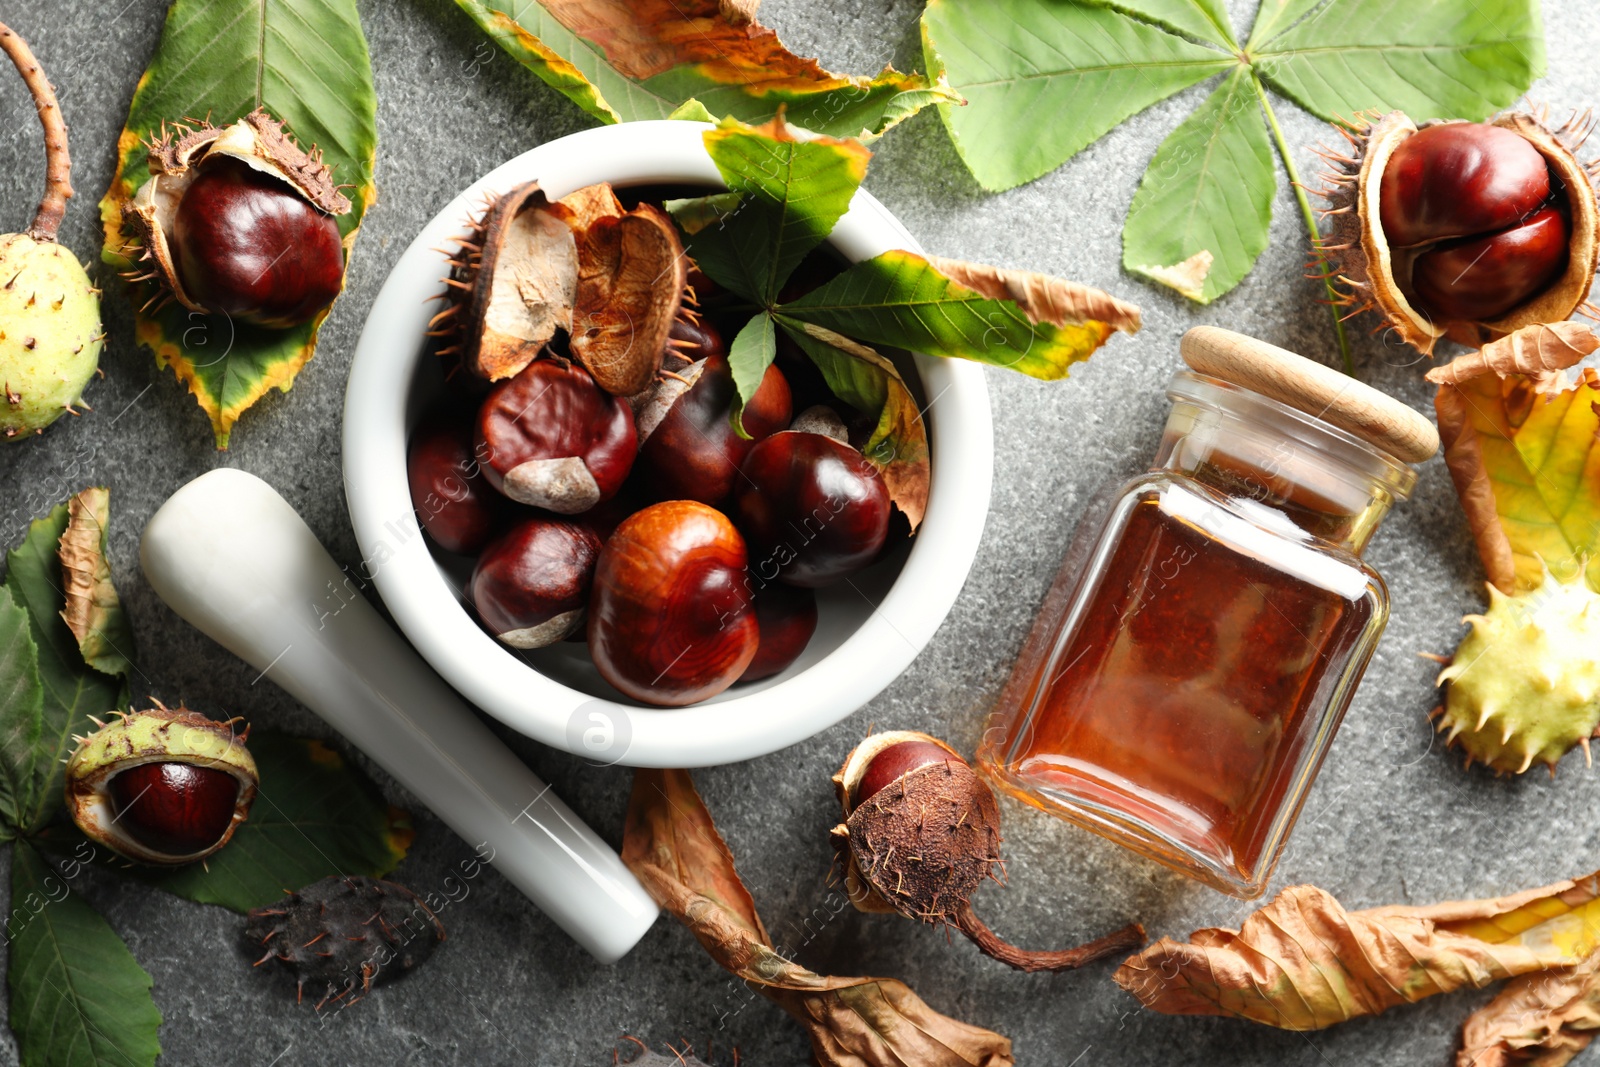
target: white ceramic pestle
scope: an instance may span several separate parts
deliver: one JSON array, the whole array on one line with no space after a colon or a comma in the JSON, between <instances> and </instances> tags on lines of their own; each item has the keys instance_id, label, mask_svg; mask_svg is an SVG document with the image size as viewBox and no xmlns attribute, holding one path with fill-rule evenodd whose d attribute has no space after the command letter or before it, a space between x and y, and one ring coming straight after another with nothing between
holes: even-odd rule
<instances>
[{"instance_id":1,"label":"white ceramic pestle","mask_svg":"<svg viewBox=\"0 0 1600 1067\"><path fill-rule=\"evenodd\" d=\"M141 545L142 568L157 594L183 618L233 652L315 712L394 776L472 846L493 849L493 866L601 962L613 963L638 942L659 911L621 859L500 741L365 600L294 509L268 484L251 474L225 467L200 476L178 490L148 522Z\"/></svg>"}]
</instances>

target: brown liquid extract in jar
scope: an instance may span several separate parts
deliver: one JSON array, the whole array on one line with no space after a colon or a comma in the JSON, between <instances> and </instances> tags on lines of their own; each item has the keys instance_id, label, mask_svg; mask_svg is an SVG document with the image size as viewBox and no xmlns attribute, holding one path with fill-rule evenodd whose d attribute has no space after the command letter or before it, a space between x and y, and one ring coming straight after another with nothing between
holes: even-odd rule
<instances>
[{"instance_id":1,"label":"brown liquid extract in jar","mask_svg":"<svg viewBox=\"0 0 1600 1067\"><path fill-rule=\"evenodd\" d=\"M1438 436L1430 420L1391 397L1298 355L1229 331L1199 326L1184 336L1180 350L1190 369L1174 376L1167 393L1174 403L1153 469L1122 488L1081 567L1066 566L1050 591L979 749L979 767L1005 791L1236 896L1260 895L1388 618L1388 597L1382 578L1359 558L1392 502L1406 498L1416 481L1411 467L1437 451Z\"/></svg>"}]
</instances>

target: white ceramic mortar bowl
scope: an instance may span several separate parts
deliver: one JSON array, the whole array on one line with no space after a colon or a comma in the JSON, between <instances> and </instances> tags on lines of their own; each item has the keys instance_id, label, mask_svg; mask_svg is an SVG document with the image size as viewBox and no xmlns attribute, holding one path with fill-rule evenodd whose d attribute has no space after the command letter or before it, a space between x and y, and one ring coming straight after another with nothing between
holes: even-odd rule
<instances>
[{"instance_id":1,"label":"white ceramic mortar bowl","mask_svg":"<svg viewBox=\"0 0 1600 1067\"><path fill-rule=\"evenodd\" d=\"M819 628L801 659L777 677L737 687L690 708L660 709L633 704L601 681L581 644L564 643L523 656L504 647L481 629L458 594L465 565L441 565L422 536L409 493L405 465L407 435L441 377L423 336L445 273L440 248L479 210L487 197L534 178L552 199L603 180L618 186L681 182L723 187L702 142L703 124L657 120L596 128L547 143L503 164L466 189L424 228L397 263L371 309L356 350L347 386L343 435L343 468L348 505L363 557L351 586L371 580L400 628L432 666L471 702L524 735L600 762L639 766L702 766L749 759L786 747L829 727L862 706L905 670L946 617L967 577L979 544L990 498L993 442L987 392L979 365L917 356L931 449L931 492L924 524L906 552L819 593ZM851 261L893 249L921 250L914 238L876 199L860 190L830 240Z\"/></svg>"}]
</instances>

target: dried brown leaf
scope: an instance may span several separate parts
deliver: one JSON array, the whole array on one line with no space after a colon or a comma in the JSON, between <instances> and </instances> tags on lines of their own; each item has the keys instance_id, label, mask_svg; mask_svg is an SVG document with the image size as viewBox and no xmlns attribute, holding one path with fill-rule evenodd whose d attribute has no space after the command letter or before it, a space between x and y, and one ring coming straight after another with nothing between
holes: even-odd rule
<instances>
[{"instance_id":1,"label":"dried brown leaf","mask_svg":"<svg viewBox=\"0 0 1600 1067\"><path fill-rule=\"evenodd\" d=\"M637 770L624 833L623 858L659 904L682 920L719 964L791 1014L807 1030L817 1062L826 1067L1007 1067L1013 1064L1009 1039L938 1014L902 983L892 979L827 977L815 974L775 952L725 845L686 770Z\"/></svg>"},{"instance_id":2,"label":"dried brown leaf","mask_svg":"<svg viewBox=\"0 0 1600 1067\"><path fill-rule=\"evenodd\" d=\"M1600 942L1600 877L1600 873L1496 899L1444 903L1427 907L1392 906L1348 913L1329 893L1312 886L1292 886L1247 918L1238 931L1210 928L1196 931L1186 944L1165 938L1127 960L1113 978L1150 1008L1164 1013L1233 1016L1284 1029L1313 1030L1441 993L1485 986L1498 980L1576 964Z\"/></svg>"},{"instance_id":3,"label":"dried brown leaf","mask_svg":"<svg viewBox=\"0 0 1600 1067\"><path fill-rule=\"evenodd\" d=\"M1141 312L1137 306L1120 300L1101 290L1037 272L1005 269L929 255L926 260L940 273L990 299L1014 301L1034 322L1047 322L1060 328L1096 320L1127 333L1137 332L1141 326Z\"/></svg>"},{"instance_id":4,"label":"dried brown leaf","mask_svg":"<svg viewBox=\"0 0 1600 1067\"><path fill-rule=\"evenodd\" d=\"M570 346L573 355L610 394L627 397L640 393L659 372L672 322L678 310L686 280L687 260L675 226L665 214L652 205L644 204L621 216L602 215L578 235L578 273Z\"/></svg>"},{"instance_id":5,"label":"dried brown leaf","mask_svg":"<svg viewBox=\"0 0 1600 1067\"><path fill-rule=\"evenodd\" d=\"M103 487L93 487L80 491L68 500L68 523L58 542L65 598L61 616L69 627L87 664L108 674L126 673L131 665L124 650L132 650L131 633L112 579L105 543L109 526L109 490Z\"/></svg>"},{"instance_id":6,"label":"dried brown leaf","mask_svg":"<svg viewBox=\"0 0 1600 1067\"><path fill-rule=\"evenodd\" d=\"M1461 1044L1456 1057L1456 1067L1511 1067L1516 1064L1537 1067L1562 1067L1592 1042L1600 1028L1600 952L1591 952L1580 964L1511 979L1489 1003L1469 1017L1463 1027Z\"/></svg>"},{"instance_id":7,"label":"dried brown leaf","mask_svg":"<svg viewBox=\"0 0 1600 1067\"><path fill-rule=\"evenodd\" d=\"M1456 384L1489 372L1504 377L1515 374L1526 375L1534 378L1539 392L1559 391L1563 372L1600 347L1600 339L1589 326L1568 320L1555 323L1537 323L1518 330L1426 373L1427 380L1439 384Z\"/></svg>"}]
</instances>

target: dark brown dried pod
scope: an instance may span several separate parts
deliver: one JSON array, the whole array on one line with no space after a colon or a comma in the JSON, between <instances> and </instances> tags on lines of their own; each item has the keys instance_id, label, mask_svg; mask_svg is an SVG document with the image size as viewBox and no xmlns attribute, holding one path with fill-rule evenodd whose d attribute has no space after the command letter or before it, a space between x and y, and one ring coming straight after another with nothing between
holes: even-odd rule
<instances>
[{"instance_id":1,"label":"dark brown dried pod","mask_svg":"<svg viewBox=\"0 0 1600 1067\"><path fill-rule=\"evenodd\" d=\"M446 280L450 304L433 321L436 335L447 339L439 354L458 356L463 365L487 380L498 381L515 375L531 363L559 329L570 330L578 271L578 254L573 233L562 212L555 210L535 181L519 185L493 201L466 236L457 238L450 276Z\"/></svg>"},{"instance_id":2,"label":"dark brown dried pod","mask_svg":"<svg viewBox=\"0 0 1600 1067\"><path fill-rule=\"evenodd\" d=\"M1318 195L1326 201L1327 232L1318 245L1351 316L1370 309L1383 317L1402 340L1429 356L1441 336L1477 348L1531 324L1562 322L1585 305L1600 256L1600 206L1593 185L1595 170L1574 155L1593 126L1588 116L1576 117L1557 128L1547 127L1541 114L1516 111L1499 114L1483 125L1439 120L1417 123L1399 111L1361 116L1335 127L1348 143L1345 151L1321 151L1329 167ZM1484 240L1510 233L1480 234L1480 240L1451 235L1408 244L1406 233L1386 234L1380 195L1386 188L1393 197L1400 182L1384 180L1397 156L1419 156L1401 148L1420 133L1444 127L1480 131L1486 126L1512 133L1534 149L1548 167L1549 195L1542 203L1553 211L1512 210L1520 231L1533 220L1547 222L1558 240L1565 222L1566 262L1551 281L1542 276L1509 307L1490 307L1486 295L1463 291L1458 299L1441 301L1440 286L1421 276L1425 259L1436 258L1447 289L1471 269L1496 289L1506 288L1491 265L1495 257ZM1487 173L1504 157L1488 144L1471 161L1410 159L1405 183L1433 181L1464 188L1437 190L1433 200L1452 203L1465 217L1488 205L1470 202L1471 197L1506 198L1506 183L1472 170L1472 162ZM1411 188L1404 191L1412 210L1428 192ZM1387 208L1392 224L1399 218L1401 209L1392 201ZM1513 260L1499 270L1516 272L1515 252L1509 253ZM1484 309L1482 314L1468 315L1466 309ZM1519 144L1496 132L1501 141Z\"/></svg>"},{"instance_id":3,"label":"dark brown dried pod","mask_svg":"<svg viewBox=\"0 0 1600 1067\"><path fill-rule=\"evenodd\" d=\"M992 879L1000 858L999 810L993 793L954 749L931 735L909 731L895 731L869 736L851 754L833 779L846 821L831 830L849 898L859 911L883 913L894 912L929 924L953 926L971 939L984 954L1026 972L1068 970L1136 947L1144 942L1144 928L1134 923L1080 947L1054 951L1027 951L1010 944L991 931L974 913L970 898L985 879Z\"/></svg>"},{"instance_id":4,"label":"dark brown dried pod","mask_svg":"<svg viewBox=\"0 0 1600 1067\"><path fill-rule=\"evenodd\" d=\"M254 966L276 961L297 977L297 1001L303 999L306 986L311 986L318 1010L332 1002L344 1008L360 1000L373 985L389 981L425 962L446 936L442 922L413 891L397 883L361 876L331 876L291 894L279 903L250 911L243 937L250 952L265 950Z\"/></svg>"},{"instance_id":5,"label":"dark brown dried pod","mask_svg":"<svg viewBox=\"0 0 1600 1067\"><path fill-rule=\"evenodd\" d=\"M644 203L622 216L602 214L578 234L578 276L570 343L571 355L586 367L602 387L614 395L632 397L646 388L658 374L686 284L687 260L675 226L665 214L653 206Z\"/></svg>"}]
</instances>

